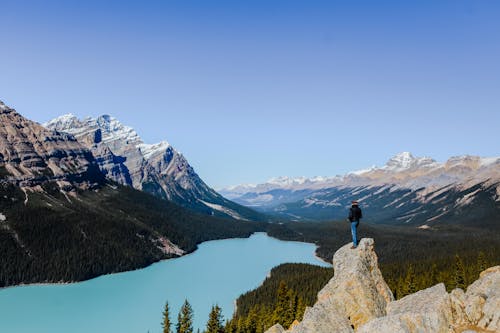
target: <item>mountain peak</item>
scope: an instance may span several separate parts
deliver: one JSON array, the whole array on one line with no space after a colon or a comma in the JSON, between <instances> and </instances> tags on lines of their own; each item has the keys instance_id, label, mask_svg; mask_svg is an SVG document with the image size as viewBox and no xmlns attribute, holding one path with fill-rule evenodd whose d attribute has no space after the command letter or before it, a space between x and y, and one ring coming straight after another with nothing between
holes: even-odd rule
<instances>
[{"instance_id":1,"label":"mountain peak","mask_svg":"<svg viewBox=\"0 0 500 333\"><path fill-rule=\"evenodd\" d=\"M60 132L49 130L39 124L24 117L13 109L1 103L0 122L3 126L0 126L0 166L7 174L8 181L19 186L33 188L47 181L57 181L57 185L71 187L75 185L89 186L101 182L103 178L91 153L72 137Z\"/></svg>"},{"instance_id":2,"label":"mountain peak","mask_svg":"<svg viewBox=\"0 0 500 333\"><path fill-rule=\"evenodd\" d=\"M0 113L9 113L14 112L16 111L5 104L0 100Z\"/></svg>"},{"instance_id":3,"label":"mountain peak","mask_svg":"<svg viewBox=\"0 0 500 333\"><path fill-rule=\"evenodd\" d=\"M393 171L400 171L416 167L428 166L432 164L436 163L436 161L429 157L415 157L412 153L408 152L402 152L397 154L389 160L383 168L383 169Z\"/></svg>"},{"instance_id":4,"label":"mountain peak","mask_svg":"<svg viewBox=\"0 0 500 333\"><path fill-rule=\"evenodd\" d=\"M141 144L137 145L145 159L148 160L153 156L157 155L158 154L163 154L171 145L166 141L160 141L159 143L151 144Z\"/></svg>"},{"instance_id":5,"label":"mountain peak","mask_svg":"<svg viewBox=\"0 0 500 333\"><path fill-rule=\"evenodd\" d=\"M53 129L58 130L62 128L69 128L74 127L79 123L79 119L74 114L70 113L59 116L43 124L44 127Z\"/></svg>"},{"instance_id":6,"label":"mountain peak","mask_svg":"<svg viewBox=\"0 0 500 333\"><path fill-rule=\"evenodd\" d=\"M394 168L403 169L410 167L415 158L410 152L401 152L392 157L386 164L386 166L392 169Z\"/></svg>"}]
</instances>

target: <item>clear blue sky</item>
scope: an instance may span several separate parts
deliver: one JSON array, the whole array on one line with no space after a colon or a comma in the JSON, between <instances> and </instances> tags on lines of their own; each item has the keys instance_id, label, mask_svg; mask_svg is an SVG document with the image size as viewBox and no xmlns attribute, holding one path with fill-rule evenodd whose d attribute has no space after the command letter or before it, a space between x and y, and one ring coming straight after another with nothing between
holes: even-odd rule
<instances>
[{"instance_id":1,"label":"clear blue sky","mask_svg":"<svg viewBox=\"0 0 500 333\"><path fill-rule=\"evenodd\" d=\"M42 122L70 111L78 116L110 114L135 128L147 143L166 139L184 154L206 182L215 187L232 184L264 181L273 176L334 175L376 164L381 165L396 152L409 151L443 160L453 155L474 154L485 156L500 155L500 1L290 1L188 1L1 1L0 99L31 119Z\"/></svg>"}]
</instances>

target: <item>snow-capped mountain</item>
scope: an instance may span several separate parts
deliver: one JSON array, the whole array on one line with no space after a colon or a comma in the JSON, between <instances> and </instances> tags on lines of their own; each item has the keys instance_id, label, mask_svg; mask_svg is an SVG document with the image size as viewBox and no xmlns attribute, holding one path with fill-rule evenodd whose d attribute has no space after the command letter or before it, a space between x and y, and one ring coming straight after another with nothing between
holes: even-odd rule
<instances>
[{"instance_id":1,"label":"snow-capped mountain","mask_svg":"<svg viewBox=\"0 0 500 333\"><path fill-rule=\"evenodd\" d=\"M196 244L203 241L231 237L244 237L263 228L260 223L230 220L219 217L245 218L251 213L261 215L213 194L199 179L187 177L195 174L182 156L165 143L145 145L135 132L109 117L83 121L67 116L52 123L56 128L66 124L74 127L80 142L71 134L47 128L24 117L0 101L0 288L21 283L71 282L88 279L98 275L140 268L160 260L178 256L196 249ZM124 183L133 184L135 177L155 184L142 184L144 189L172 185L168 193L177 198L182 195L196 212L130 187L118 185L105 177L101 169ZM130 170L134 163L143 166L145 170Z\"/></svg>"},{"instance_id":2,"label":"snow-capped mountain","mask_svg":"<svg viewBox=\"0 0 500 333\"><path fill-rule=\"evenodd\" d=\"M373 166L366 169L347 173L343 176L306 178L292 178L282 177L273 179L263 184L247 186L235 186L220 190L223 195L239 203L270 213L297 220L306 219L323 219L342 218L351 200L359 200L377 221L386 221L414 223L432 222L439 220L439 215L443 216L463 208L469 209L477 203L489 207L500 210L500 157L485 158L474 156L464 156L452 157L442 164L429 157L414 157L411 153L403 152L393 157L382 167Z\"/></svg>"},{"instance_id":3,"label":"snow-capped mountain","mask_svg":"<svg viewBox=\"0 0 500 333\"><path fill-rule=\"evenodd\" d=\"M71 114L67 114L52 120L42 125L50 129L71 134L81 143L92 151L101 170L108 178L122 184L131 186L137 189L142 190L192 209L205 213L242 219L249 219L255 217L255 212L232 202L224 198L204 183L196 173L182 154L165 141L153 144L148 144L144 142L133 128L124 125L115 118L108 115L103 115L96 118L87 117L81 120Z\"/></svg>"}]
</instances>

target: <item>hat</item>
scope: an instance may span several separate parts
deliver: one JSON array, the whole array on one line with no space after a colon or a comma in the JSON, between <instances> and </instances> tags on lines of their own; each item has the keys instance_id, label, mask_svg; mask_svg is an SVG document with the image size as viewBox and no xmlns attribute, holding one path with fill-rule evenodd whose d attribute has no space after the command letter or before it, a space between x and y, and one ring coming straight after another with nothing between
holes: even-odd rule
<instances>
[{"instance_id":1,"label":"hat","mask_svg":"<svg viewBox=\"0 0 500 333\"><path fill-rule=\"evenodd\" d=\"M352 200L352 205L358 205L358 201L354 200L353 202Z\"/></svg>"}]
</instances>

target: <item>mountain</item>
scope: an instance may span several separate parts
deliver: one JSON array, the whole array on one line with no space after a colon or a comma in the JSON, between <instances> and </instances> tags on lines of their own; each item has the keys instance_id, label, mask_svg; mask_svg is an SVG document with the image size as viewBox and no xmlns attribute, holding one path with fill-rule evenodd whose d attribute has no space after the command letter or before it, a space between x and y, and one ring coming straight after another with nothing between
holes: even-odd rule
<instances>
[{"instance_id":1,"label":"mountain","mask_svg":"<svg viewBox=\"0 0 500 333\"><path fill-rule=\"evenodd\" d=\"M169 200L187 208L206 214L244 220L250 220L263 219L261 215L252 210L226 199L204 183L187 161L185 157L167 142L163 141L155 144L145 144L133 128L124 125L115 118L108 115L103 115L96 118L89 117L82 120L71 114L67 114L45 123L45 127L59 132L72 134L78 141L92 152L101 171L110 179L120 184L127 185L139 190L145 191L161 198Z\"/></svg>"},{"instance_id":2,"label":"mountain","mask_svg":"<svg viewBox=\"0 0 500 333\"><path fill-rule=\"evenodd\" d=\"M235 237L243 237L264 229L262 224L196 213L174 203L106 179L99 169L99 160L95 159L91 151L80 143L73 135L48 129L23 117L13 109L0 102L0 254L0 287L22 283L74 281L84 280L103 274L139 268L160 260L177 256L195 250L198 243L208 240Z\"/></svg>"},{"instance_id":3,"label":"mountain","mask_svg":"<svg viewBox=\"0 0 500 333\"><path fill-rule=\"evenodd\" d=\"M414 157L411 153L405 152L392 157L383 167L373 167L363 170L351 172L343 176L307 178L277 178L263 184L238 186L220 190L222 194L238 203L287 219L308 220L345 219L346 212L352 200L359 200L365 212L366 220L379 223L420 225L423 229L444 221L460 223L472 223L482 219L481 223L495 223L500 212L500 157L484 158L473 156L452 157L442 164L428 157Z\"/></svg>"}]
</instances>

